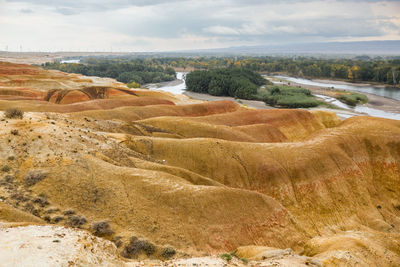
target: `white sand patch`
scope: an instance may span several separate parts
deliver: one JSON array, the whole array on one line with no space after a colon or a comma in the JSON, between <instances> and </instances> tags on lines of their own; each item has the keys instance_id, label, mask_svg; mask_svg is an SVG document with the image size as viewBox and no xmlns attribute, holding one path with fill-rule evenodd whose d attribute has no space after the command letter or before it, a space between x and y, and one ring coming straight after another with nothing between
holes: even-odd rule
<instances>
[{"instance_id":1,"label":"white sand patch","mask_svg":"<svg viewBox=\"0 0 400 267\"><path fill-rule=\"evenodd\" d=\"M95 237L88 232L57 226L36 226L33 225L29 226L10 228L0 228L0 266L69 266L73 265L82 266L121 266L123 263L118 259L115 245L112 242Z\"/></svg>"}]
</instances>

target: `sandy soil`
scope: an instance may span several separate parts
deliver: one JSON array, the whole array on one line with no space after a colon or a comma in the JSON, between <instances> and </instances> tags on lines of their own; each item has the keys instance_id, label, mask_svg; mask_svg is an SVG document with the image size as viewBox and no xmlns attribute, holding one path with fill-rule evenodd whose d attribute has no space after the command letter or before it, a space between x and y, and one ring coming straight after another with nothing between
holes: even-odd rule
<instances>
[{"instance_id":1,"label":"sandy soil","mask_svg":"<svg viewBox=\"0 0 400 267\"><path fill-rule=\"evenodd\" d=\"M187 91L186 91L182 94L184 95L190 98L191 98L204 101L216 101L227 100L235 102L240 104L245 105L250 108L263 109L274 109L274 107L268 106L263 102L261 101L248 100L240 99L241 100L232 98L234 97L222 96L213 96L208 94L204 94Z\"/></svg>"}]
</instances>

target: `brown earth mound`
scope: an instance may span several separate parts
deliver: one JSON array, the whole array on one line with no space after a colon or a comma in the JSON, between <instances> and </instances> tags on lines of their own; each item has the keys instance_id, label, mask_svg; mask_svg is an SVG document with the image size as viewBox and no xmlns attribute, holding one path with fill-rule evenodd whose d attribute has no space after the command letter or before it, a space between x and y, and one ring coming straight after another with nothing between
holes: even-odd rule
<instances>
[{"instance_id":1,"label":"brown earth mound","mask_svg":"<svg viewBox=\"0 0 400 267\"><path fill-rule=\"evenodd\" d=\"M176 105L162 95L139 95L135 96L90 100L80 103L62 105L46 102L0 100L0 109L19 104L26 112L23 119L0 119L0 164L3 174L0 180L0 193L10 215L14 209L20 222L33 222L32 217L51 223L86 229L116 242L123 256L133 258L167 258L171 256L213 254L236 251L236 256L255 260L293 264L340 266L399 266L400 260L400 121L366 117L355 117L341 122L335 114L321 111L289 110L248 110L228 101L186 105ZM16 221L11 215L1 216L3 209L0 205L0 220ZM103 222L101 229L95 222ZM39 111L50 111L58 113L44 113Z\"/></svg>"}]
</instances>

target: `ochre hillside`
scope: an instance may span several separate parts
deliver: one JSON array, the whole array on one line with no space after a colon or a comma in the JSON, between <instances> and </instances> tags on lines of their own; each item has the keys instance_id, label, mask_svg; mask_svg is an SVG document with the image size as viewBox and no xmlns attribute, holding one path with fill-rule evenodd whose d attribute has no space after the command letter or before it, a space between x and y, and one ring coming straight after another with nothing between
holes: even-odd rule
<instances>
[{"instance_id":1,"label":"ochre hillside","mask_svg":"<svg viewBox=\"0 0 400 267\"><path fill-rule=\"evenodd\" d=\"M181 98L159 92L129 89L110 80L100 88L94 81L84 81L82 76L47 71L32 66L1 63L1 109L18 108L25 111L23 118L5 118L0 121L0 162L3 174L0 181L0 221L16 224L54 224L85 229L96 234L93 222L108 222L112 230L101 236L117 243L119 253L128 258L158 258L209 255L235 251L236 256L261 263L271 258L290 261L293 265L336 266L399 266L400 260L400 121L366 117L355 117L341 121L334 113L302 110L250 110L229 101L184 104ZM137 240L151 244L136 252L132 248ZM177 253L164 254L167 248Z\"/></svg>"}]
</instances>

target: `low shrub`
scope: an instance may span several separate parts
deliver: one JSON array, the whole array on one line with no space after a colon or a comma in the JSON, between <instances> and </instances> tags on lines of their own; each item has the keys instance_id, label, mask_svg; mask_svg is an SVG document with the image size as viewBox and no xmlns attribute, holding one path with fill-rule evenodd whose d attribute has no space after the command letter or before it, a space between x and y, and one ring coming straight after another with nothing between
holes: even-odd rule
<instances>
[{"instance_id":1,"label":"low shrub","mask_svg":"<svg viewBox=\"0 0 400 267\"><path fill-rule=\"evenodd\" d=\"M17 129L13 129L13 131L12 129L10 133L13 135L18 135L19 133Z\"/></svg>"},{"instance_id":2,"label":"low shrub","mask_svg":"<svg viewBox=\"0 0 400 267\"><path fill-rule=\"evenodd\" d=\"M130 88L140 88L140 84L136 82L133 81L129 83L126 85Z\"/></svg>"},{"instance_id":3,"label":"low shrub","mask_svg":"<svg viewBox=\"0 0 400 267\"><path fill-rule=\"evenodd\" d=\"M63 216L55 216L52 220L53 223L57 223L65 219L64 218Z\"/></svg>"},{"instance_id":4,"label":"low shrub","mask_svg":"<svg viewBox=\"0 0 400 267\"><path fill-rule=\"evenodd\" d=\"M38 197L34 199L33 198L33 202L40 205L41 207L45 207L45 206L49 205L49 203L47 199L48 198L42 197Z\"/></svg>"},{"instance_id":5,"label":"low shrub","mask_svg":"<svg viewBox=\"0 0 400 267\"><path fill-rule=\"evenodd\" d=\"M5 166L2 166L1 171L4 172L8 172L12 169L7 165L3 165Z\"/></svg>"},{"instance_id":6,"label":"low shrub","mask_svg":"<svg viewBox=\"0 0 400 267\"><path fill-rule=\"evenodd\" d=\"M122 253L122 256L128 258L134 258L138 256L143 250L147 256L149 256L155 253L156 249L156 248L153 244L146 240L141 240L136 237L131 237L130 242L130 243L126 245Z\"/></svg>"},{"instance_id":7,"label":"low shrub","mask_svg":"<svg viewBox=\"0 0 400 267\"><path fill-rule=\"evenodd\" d=\"M121 239L121 236L115 236L113 239L113 241L117 247L117 248L121 247L121 246L123 243Z\"/></svg>"},{"instance_id":8,"label":"low shrub","mask_svg":"<svg viewBox=\"0 0 400 267\"><path fill-rule=\"evenodd\" d=\"M67 210L62 213L67 216L68 216L76 214L77 213L73 210Z\"/></svg>"},{"instance_id":9,"label":"low shrub","mask_svg":"<svg viewBox=\"0 0 400 267\"><path fill-rule=\"evenodd\" d=\"M46 177L46 174L41 171L31 171L26 175L25 180L25 185L28 186L32 186L36 184L38 182L42 180Z\"/></svg>"},{"instance_id":10,"label":"low shrub","mask_svg":"<svg viewBox=\"0 0 400 267\"><path fill-rule=\"evenodd\" d=\"M355 106L358 104L363 104L368 102L368 100L367 96L359 93L351 92L349 93L340 94L337 98L337 99L346 104L351 106Z\"/></svg>"},{"instance_id":11,"label":"low shrub","mask_svg":"<svg viewBox=\"0 0 400 267\"><path fill-rule=\"evenodd\" d=\"M19 109L14 108L10 108L5 111L5 117L8 118L18 118L22 119L23 117L23 111Z\"/></svg>"},{"instance_id":12,"label":"low shrub","mask_svg":"<svg viewBox=\"0 0 400 267\"><path fill-rule=\"evenodd\" d=\"M308 89L286 86L273 86L266 89L260 89L254 99L265 101L264 102L272 106L276 106L288 108L304 108L315 107L321 104L322 102L316 99L311 93Z\"/></svg>"},{"instance_id":13,"label":"low shrub","mask_svg":"<svg viewBox=\"0 0 400 267\"><path fill-rule=\"evenodd\" d=\"M170 247L166 247L162 249L161 256L166 259L173 257L176 254L176 250L174 248Z\"/></svg>"},{"instance_id":14,"label":"low shrub","mask_svg":"<svg viewBox=\"0 0 400 267\"><path fill-rule=\"evenodd\" d=\"M83 216L79 215L76 215L69 217L66 223L69 225L69 226L78 228L87 223L87 219Z\"/></svg>"},{"instance_id":15,"label":"low shrub","mask_svg":"<svg viewBox=\"0 0 400 267\"><path fill-rule=\"evenodd\" d=\"M9 175L5 175L4 178L4 180L8 183L12 183L14 180L15 179L14 176Z\"/></svg>"},{"instance_id":16,"label":"low shrub","mask_svg":"<svg viewBox=\"0 0 400 267\"><path fill-rule=\"evenodd\" d=\"M15 192L13 193L12 193L10 197L12 198L10 199L13 199L19 202L25 202L29 200L30 199L21 192Z\"/></svg>"},{"instance_id":17,"label":"low shrub","mask_svg":"<svg viewBox=\"0 0 400 267\"><path fill-rule=\"evenodd\" d=\"M225 253L220 256L220 257L225 260L227 261L231 261L232 259L232 255L227 253Z\"/></svg>"},{"instance_id":18,"label":"low shrub","mask_svg":"<svg viewBox=\"0 0 400 267\"><path fill-rule=\"evenodd\" d=\"M101 221L97 222L94 222L92 226L93 231L95 235L100 236L104 236L111 235L115 232L111 229L111 227L108 221Z\"/></svg>"}]
</instances>

